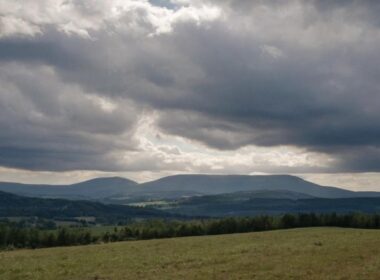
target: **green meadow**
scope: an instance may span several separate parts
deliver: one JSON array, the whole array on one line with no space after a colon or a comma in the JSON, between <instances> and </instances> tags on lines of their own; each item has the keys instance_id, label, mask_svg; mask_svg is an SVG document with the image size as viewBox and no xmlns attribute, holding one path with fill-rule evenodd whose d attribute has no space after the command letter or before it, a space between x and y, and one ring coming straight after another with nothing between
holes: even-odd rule
<instances>
[{"instance_id":1,"label":"green meadow","mask_svg":"<svg viewBox=\"0 0 380 280\"><path fill-rule=\"evenodd\" d=\"M72 280L119 279L343 279L380 279L380 230L372 230L330 228L305 228L301 229L281 230L264 232L211 236L191 237L138 241L132 241L82 246L28 250L0 251L0 279L68 279Z\"/></svg>"}]
</instances>

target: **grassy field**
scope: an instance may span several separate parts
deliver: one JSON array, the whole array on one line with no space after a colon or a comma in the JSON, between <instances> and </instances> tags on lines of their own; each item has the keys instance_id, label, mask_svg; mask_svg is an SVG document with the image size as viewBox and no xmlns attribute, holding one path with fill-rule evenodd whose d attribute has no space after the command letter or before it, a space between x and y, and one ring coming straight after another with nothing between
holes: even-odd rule
<instances>
[{"instance_id":1,"label":"grassy field","mask_svg":"<svg viewBox=\"0 0 380 280\"><path fill-rule=\"evenodd\" d=\"M370 230L323 228L309 228L242 234L167 239L143 241L136 241L73 247L0 252L0 279L68 279L72 280L109 279L356 279L380 279L380 231Z\"/></svg>"}]
</instances>

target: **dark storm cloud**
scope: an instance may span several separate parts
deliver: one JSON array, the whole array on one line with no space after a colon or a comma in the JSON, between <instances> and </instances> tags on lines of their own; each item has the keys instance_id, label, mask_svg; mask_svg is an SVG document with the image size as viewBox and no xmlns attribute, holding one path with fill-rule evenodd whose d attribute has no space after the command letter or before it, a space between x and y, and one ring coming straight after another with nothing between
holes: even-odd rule
<instances>
[{"instance_id":1,"label":"dark storm cloud","mask_svg":"<svg viewBox=\"0 0 380 280\"><path fill-rule=\"evenodd\" d=\"M379 137L379 129L375 124L378 117L376 108L379 104L377 77L373 74L379 71L375 58L379 55L374 47L366 53L359 53L357 58L351 58L355 50L341 54L341 48L333 48L329 50L305 50L301 48L295 50L294 46L280 45L279 47L286 57L273 58L264 53L259 42L244 43L236 41L243 38L228 38L224 30L213 30L210 40L202 42L202 35L191 37L197 49L191 48L192 61L196 60L204 72L205 79L197 81L190 86L191 98L165 103L170 108L187 110L190 114L195 111L200 112L205 120L209 120L207 125L195 121L191 118L185 118L178 127L172 123L179 118L172 118L170 124L166 121L161 122L166 129L174 132L178 130L184 131L196 138L196 130L200 131L198 139L218 148L237 148L231 142L239 146L246 141L265 146L291 144L316 149L345 145L377 145ZM212 128L218 129L224 121L224 127L220 131L231 131L232 141L221 140L216 136L216 143L201 138L207 134L206 129L212 134ZM234 129L240 126L243 133L240 138ZM182 47L186 48L187 43L186 38L181 37ZM226 141L226 146L221 145L220 141ZM214 125L209 124L214 119ZM244 133L248 139L244 139Z\"/></svg>"},{"instance_id":2,"label":"dark storm cloud","mask_svg":"<svg viewBox=\"0 0 380 280\"><path fill-rule=\"evenodd\" d=\"M116 151L133 149L135 141L132 137L136 117L134 107L124 106L117 106L110 111L103 108L101 103L102 99L87 94L73 85L67 85L60 80L49 66L34 65L27 65L11 62L1 64L0 71L0 81L2 86L0 92L0 165L35 170L62 170L85 169L116 170L121 168L117 158L112 154ZM129 107L129 111L124 111Z\"/></svg>"},{"instance_id":3,"label":"dark storm cloud","mask_svg":"<svg viewBox=\"0 0 380 280\"><path fill-rule=\"evenodd\" d=\"M164 22L165 16L181 8L180 0L171 5L163 5L161 1L150 1L155 7L131 1L140 7L120 12L116 21L112 17L104 19L102 26L89 31L90 38L65 33L52 23L41 27L42 33L31 37L10 36L0 39L0 60L3 64L1 96L2 100L0 150L1 165L31 169L50 169L51 162L62 154L61 163L56 169L120 169L113 156L116 151L135 148L134 144L128 144L118 139L125 134L132 139L139 112L144 108L156 112L158 116L157 125L166 133L182 136L221 150L235 149L248 145L267 146L291 145L312 151L331 154L339 163L330 170L337 171L379 171L380 108L380 63L380 27L376 14L380 6L376 1L206 1L222 10L220 18L204 22L191 10L179 21L180 15ZM104 97L121 104L117 110L107 113L88 96ZM88 18L104 16L99 10L73 1L75 8ZM159 7L163 7L162 14L152 19ZM195 0L194 9L201 7ZM165 32L157 34L164 27ZM33 155L40 155L39 161ZM25 155L24 161L19 157Z\"/></svg>"}]
</instances>

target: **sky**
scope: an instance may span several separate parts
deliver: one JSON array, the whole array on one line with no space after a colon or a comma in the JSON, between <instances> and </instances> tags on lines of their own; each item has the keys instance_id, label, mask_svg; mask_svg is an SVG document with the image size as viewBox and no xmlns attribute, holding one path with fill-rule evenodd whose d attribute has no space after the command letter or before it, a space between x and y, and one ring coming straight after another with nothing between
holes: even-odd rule
<instances>
[{"instance_id":1,"label":"sky","mask_svg":"<svg viewBox=\"0 0 380 280\"><path fill-rule=\"evenodd\" d=\"M173 174L193 173L216 174L293 174L314 182L357 190L380 190L380 62L380 2L368 0L303 1L191 0L0 0L0 180L34 183L71 183L99 176L123 176L141 182Z\"/></svg>"}]
</instances>

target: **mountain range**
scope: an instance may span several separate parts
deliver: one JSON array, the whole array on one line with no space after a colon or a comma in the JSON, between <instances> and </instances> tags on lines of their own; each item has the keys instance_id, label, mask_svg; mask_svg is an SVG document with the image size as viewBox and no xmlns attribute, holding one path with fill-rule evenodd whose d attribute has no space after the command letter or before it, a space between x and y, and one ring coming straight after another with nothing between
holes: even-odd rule
<instances>
[{"instance_id":1,"label":"mountain range","mask_svg":"<svg viewBox=\"0 0 380 280\"><path fill-rule=\"evenodd\" d=\"M293 212L335 212L339 213L356 212L380 213L380 192L355 192L339 188L322 186L309 182L298 177L287 175L253 176L239 175L175 175L140 184L131 180L118 177L100 178L69 185L36 185L0 182L0 217L23 216L50 217L50 218L63 217L92 216L107 221L114 221L132 218L158 218L190 216L194 217L246 216L264 214L277 214Z\"/></svg>"},{"instance_id":2,"label":"mountain range","mask_svg":"<svg viewBox=\"0 0 380 280\"><path fill-rule=\"evenodd\" d=\"M58 198L76 200L94 200L115 203L124 203L134 201L154 200L165 199L179 199L185 197L225 194L239 192L275 191L270 198L274 198L282 191L288 192L287 196L300 195L318 198L344 198L367 197L380 197L380 192L356 192L334 187L321 186L317 184L307 181L295 176L285 175L260 175L256 176L242 175L175 175L140 184L125 178L116 177L98 178L70 185L41 185L0 182L0 191L7 192L30 197L51 198Z\"/></svg>"}]
</instances>

